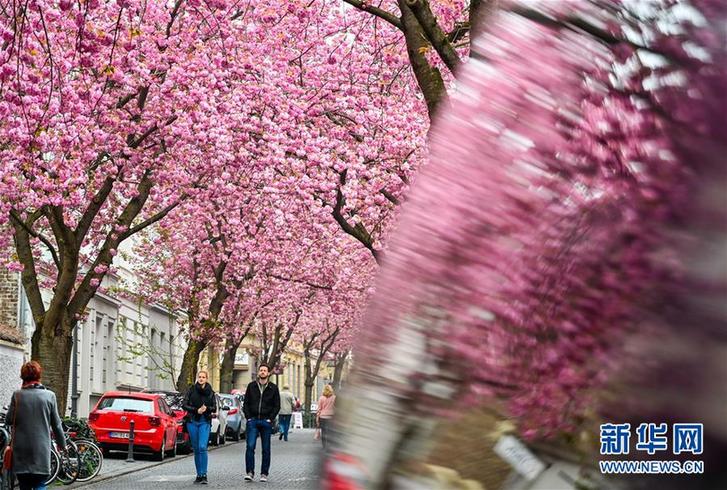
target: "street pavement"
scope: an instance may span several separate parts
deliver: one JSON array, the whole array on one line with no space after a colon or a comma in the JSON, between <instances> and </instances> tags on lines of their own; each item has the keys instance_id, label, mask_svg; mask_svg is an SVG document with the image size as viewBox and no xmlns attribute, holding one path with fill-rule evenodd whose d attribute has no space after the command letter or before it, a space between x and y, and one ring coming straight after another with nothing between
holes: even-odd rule
<instances>
[{"instance_id":1,"label":"street pavement","mask_svg":"<svg viewBox=\"0 0 727 490\"><path fill-rule=\"evenodd\" d=\"M290 432L289 442L279 441L277 435L272 436L272 461L268 483L259 483L259 471L261 460L261 447L258 439L256 455L256 476L254 482L244 482L244 458L245 442L235 443L228 441L226 445L213 449L209 453L208 488L238 489L243 488L265 488L273 490L319 489L318 468L321 451L320 442L313 439L314 432L311 428ZM107 490L148 489L162 490L167 489L198 489L206 487L193 483L195 476L194 462L191 456L182 457L178 456L161 463L152 464L147 459L134 463L123 463L124 458L116 457L104 461L104 468L114 473L101 472L98 479L129 471L133 471L83 486L84 490L101 489Z\"/></svg>"}]
</instances>

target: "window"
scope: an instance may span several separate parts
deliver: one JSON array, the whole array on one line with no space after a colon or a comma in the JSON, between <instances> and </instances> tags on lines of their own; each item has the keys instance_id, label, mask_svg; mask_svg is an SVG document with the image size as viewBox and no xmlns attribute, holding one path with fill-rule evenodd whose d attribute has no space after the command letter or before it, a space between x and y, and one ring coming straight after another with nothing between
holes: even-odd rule
<instances>
[{"instance_id":1,"label":"window","mask_svg":"<svg viewBox=\"0 0 727 490\"><path fill-rule=\"evenodd\" d=\"M153 404L152 400L141 399L128 397L108 397L102 399L97 409L100 410L104 410L125 411L134 412L153 413Z\"/></svg>"},{"instance_id":2,"label":"window","mask_svg":"<svg viewBox=\"0 0 727 490\"><path fill-rule=\"evenodd\" d=\"M109 319L107 323L107 329L103 355L104 360L103 381L103 391L115 385L115 369L114 364L117 354L115 344L114 319Z\"/></svg>"}]
</instances>

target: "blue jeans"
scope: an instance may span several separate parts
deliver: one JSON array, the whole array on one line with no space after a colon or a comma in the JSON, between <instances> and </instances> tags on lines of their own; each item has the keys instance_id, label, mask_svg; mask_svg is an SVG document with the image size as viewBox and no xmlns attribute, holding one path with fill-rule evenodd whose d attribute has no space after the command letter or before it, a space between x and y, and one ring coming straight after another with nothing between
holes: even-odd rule
<instances>
[{"instance_id":1,"label":"blue jeans","mask_svg":"<svg viewBox=\"0 0 727 490\"><path fill-rule=\"evenodd\" d=\"M49 475L29 474L16 474L19 484L21 490L46 490L47 486L43 484L49 477Z\"/></svg>"},{"instance_id":2,"label":"blue jeans","mask_svg":"<svg viewBox=\"0 0 727 490\"><path fill-rule=\"evenodd\" d=\"M279 428L280 432L286 442L288 439L288 435L292 414L286 414L288 415L282 414L284 415L279 415Z\"/></svg>"},{"instance_id":3,"label":"blue jeans","mask_svg":"<svg viewBox=\"0 0 727 490\"><path fill-rule=\"evenodd\" d=\"M246 469L246 473L250 473L254 474L255 464L255 459L256 441L259 433L261 438L262 452L262 458L261 475L268 475L271 459L271 444L272 424L266 420L262 419L250 419L247 421L246 434L246 453L245 457Z\"/></svg>"},{"instance_id":4,"label":"blue jeans","mask_svg":"<svg viewBox=\"0 0 727 490\"><path fill-rule=\"evenodd\" d=\"M204 419L199 421L191 421L187 423L187 428L190 438L192 449L194 453L194 459L197 476L207 476L208 458L208 446L211 427L211 423Z\"/></svg>"}]
</instances>

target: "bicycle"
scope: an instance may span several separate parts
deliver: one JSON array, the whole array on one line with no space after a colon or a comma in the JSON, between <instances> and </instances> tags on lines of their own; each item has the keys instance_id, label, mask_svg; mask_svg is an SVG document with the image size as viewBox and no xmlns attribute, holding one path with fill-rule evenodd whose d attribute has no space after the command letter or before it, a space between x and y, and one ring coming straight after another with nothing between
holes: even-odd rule
<instances>
[{"instance_id":1,"label":"bicycle","mask_svg":"<svg viewBox=\"0 0 727 490\"><path fill-rule=\"evenodd\" d=\"M57 480L65 485L70 485L76 481L80 472L81 461L79 451L75 442L71 440L67 433L65 437L66 448L64 452L59 451L56 444L52 442L51 445L52 460L58 458L58 465L55 473L55 477L48 480L47 485L55 480ZM51 470L53 474L53 461L51 464Z\"/></svg>"},{"instance_id":2,"label":"bicycle","mask_svg":"<svg viewBox=\"0 0 727 490\"><path fill-rule=\"evenodd\" d=\"M63 427L67 437L75 443L77 447L80 460L79 472L76 481L79 482L85 482L90 480L97 476L101 470L103 462L103 452L97 444L95 438L95 434L89 426L81 421L72 419L65 419L63 422Z\"/></svg>"},{"instance_id":3,"label":"bicycle","mask_svg":"<svg viewBox=\"0 0 727 490\"><path fill-rule=\"evenodd\" d=\"M101 470L103 462L103 457L102 450L92 441L84 439L74 439L77 449L80 461L79 469L76 482L85 482L94 478Z\"/></svg>"}]
</instances>

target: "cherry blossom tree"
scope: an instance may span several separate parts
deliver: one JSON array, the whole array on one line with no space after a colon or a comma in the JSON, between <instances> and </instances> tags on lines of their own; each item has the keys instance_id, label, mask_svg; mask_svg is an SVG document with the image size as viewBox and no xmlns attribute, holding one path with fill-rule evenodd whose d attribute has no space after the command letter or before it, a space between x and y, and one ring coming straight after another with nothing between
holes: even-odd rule
<instances>
[{"instance_id":1,"label":"cherry blossom tree","mask_svg":"<svg viewBox=\"0 0 727 490\"><path fill-rule=\"evenodd\" d=\"M599 401L620 365L643 366L625 346L641 327L654 334L671 332L653 320L667 304L672 314L682 307L673 294L683 293L689 267L679 246L696 238L690 220L704 221L705 215L690 215L702 184L715 175L725 138L721 114L726 103L720 87L725 81L724 4L710 1L675 2L666 0L641 5L613 3L512 2L494 17L487 34L474 42L472 58L459 74L451 108L433 127L432 158L411 193L365 325L365 342L356 386L350 394L357 404L346 416L354 420L374 392L386 426L397 428L391 435L364 426L342 444L343 450L363 457L371 478L378 482L405 435L428 427L423 417L432 411L489 400L503 403L525 438L546 438L576 430L589 410L599 409Z\"/></svg>"},{"instance_id":2,"label":"cherry blossom tree","mask_svg":"<svg viewBox=\"0 0 727 490\"><path fill-rule=\"evenodd\" d=\"M103 280L122 242L163 218L182 201L194 195L197 188L211 184L229 158L218 138L225 133L214 120L229 111L231 53L226 50L233 13L223 1L204 5L198 2L150 3L130 0L117 2L4 2L1 9L0 100L3 169L0 177L4 248L14 250L7 259L13 269L20 270L36 327L32 340L32 356L44 363L44 379L58 394L62 410L65 406L72 331ZM42 289L53 290L49 302L44 301Z\"/></svg>"},{"instance_id":3,"label":"cherry blossom tree","mask_svg":"<svg viewBox=\"0 0 727 490\"><path fill-rule=\"evenodd\" d=\"M346 240L336 236L340 225L373 252L393 220L392 211L418 164L415 153L425 131L418 100L411 95L410 84L399 75L403 61L394 55L385 61L377 50L360 44L360 19L353 23L339 10L328 8L336 2L325 2L255 5L251 2L237 20L245 25L245 33L238 36L236 42L254 52L266 53L261 61L245 58L244 64L253 66L256 76L239 89L243 99L236 107L236 113L245 115L245 122L235 132L240 174L223 178L228 188L208 198L219 202L216 211L197 207L197 201L208 199L202 196L164 232L173 255L163 260L163 268L146 268L161 278L185 281L200 277L189 260L213 242L235 242L240 251L237 261L213 252L198 265L209 274L217 269L221 278L230 272L228 263L255 265L257 286L265 298L276 298L264 311L289 312L284 322L266 323L267 315L257 315L257 325L268 325L268 330L259 332L261 341L271 343L273 361L293 331L295 303L310 290L325 289L333 272L319 266L332 260L326 253L348 247ZM241 310L239 293L232 294L229 280L223 279L217 283L227 294L206 293L209 301L218 297L217 312L210 317L214 332L204 328L204 340L194 333L198 327L190 323L191 339L180 379L190 380L200 352L210 342L226 338L223 361L227 370L242 336L228 334L235 327L220 320L230 300ZM254 221L251 216L268 222L268 238L238 239L246 233L241 227ZM193 238L213 224L205 221L212 214L217 222L227 222L219 235L203 237L204 245ZM224 216L238 213L236 201L250 201L233 222ZM358 266L365 276L371 270L366 258ZM179 297L206 290L189 287ZM412 134L411 140L401 141L400 133Z\"/></svg>"}]
</instances>

